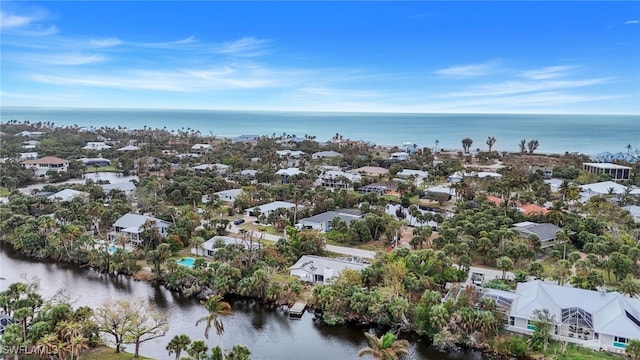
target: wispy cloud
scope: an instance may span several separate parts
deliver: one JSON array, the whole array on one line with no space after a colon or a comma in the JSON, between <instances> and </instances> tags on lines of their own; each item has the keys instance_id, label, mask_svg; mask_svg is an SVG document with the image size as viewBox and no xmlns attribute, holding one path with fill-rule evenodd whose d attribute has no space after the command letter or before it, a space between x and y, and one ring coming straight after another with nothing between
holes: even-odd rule
<instances>
[{"instance_id":1,"label":"wispy cloud","mask_svg":"<svg viewBox=\"0 0 640 360\"><path fill-rule=\"evenodd\" d=\"M639 24L640 22L640 20L628 20L623 23L624 25Z\"/></svg>"},{"instance_id":2,"label":"wispy cloud","mask_svg":"<svg viewBox=\"0 0 640 360\"><path fill-rule=\"evenodd\" d=\"M575 68L572 66L551 66L538 69L525 71L520 74L523 77L534 80L543 80L561 77L566 76L568 72Z\"/></svg>"},{"instance_id":3,"label":"wispy cloud","mask_svg":"<svg viewBox=\"0 0 640 360\"><path fill-rule=\"evenodd\" d=\"M469 90L444 94L440 97L481 97L496 96L526 93L583 87L606 83L612 81L612 78L592 78L594 79L571 80L527 81L517 81L511 80L495 83L490 83L472 86Z\"/></svg>"},{"instance_id":4,"label":"wispy cloud","mask_svg":"<svg viewBox=\"0 0 640 360\"><path fill-rule=\"evenodd\" d=\"M91 55L79 54L48 54L44 55L32 54L17 56L20 61L27 61L52 65L85 65L103 62L107 60L106 56L95 54Z\"/></svg>"},{"instance_id":5,"label":"wispy cloud","mask_svg":"<svg viewBox=\"0 0 640 360\"><path fill-rule=\"evenodd\" d=\"M0 10L0 29L9 29L25 27L31 24L40 20L44 17L44 13L42 11L38 11L28 15L11 13L6 10Z\"/></svg>"},{"instance_id":6,"label":"wispy cloud","mask_svg":"<svg viewBox=\"0 0 640 360\"><path fill-rule=\"evenodd\" d=\"M270 40L262 39L257 39L253 37L245 37L238 40L231 42L224 43L220 48L216 50L217 53L248 57L254 56L258 56L264 54L265 48L270 42Z\"/></svg>"},{"instance_id":7,"label":"wispy cloud","mask_svg":"<svg viewBox=\"0 0 640 360\"><path fill-rule=\"evenodd\" d=\"M433 73L442 76L458 78L465 78L481 76L487 75L496 69L498 62L496 61L492 61L488 62L475 64L459 65L453 66L446 68L437 70Z\"/></svg>"},{"instance_id":8,"label":"wispy cloud","mask_svg":"<svg viewBox=\"0 0 640 360\"><path fill-rule=\"evenodd\" d=\"M88 41L88 46L94 48L105 48L117 46L123 44L123 41L119 39L115 38L106 38L104 39L93 39Z\"/></svg>"}]
</instances>

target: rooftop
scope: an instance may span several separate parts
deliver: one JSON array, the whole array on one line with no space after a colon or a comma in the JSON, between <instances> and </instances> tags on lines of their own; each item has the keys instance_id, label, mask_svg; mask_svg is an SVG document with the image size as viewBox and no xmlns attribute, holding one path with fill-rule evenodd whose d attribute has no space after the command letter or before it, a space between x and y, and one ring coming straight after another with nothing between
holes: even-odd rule
<instances>
[{"instance_id":1,"label":"rooftop","mask_svg":"<svg viewBox=\"0 0 640 360\"><path fill-rule=\"evenodd\" d=\"M56 164L54 165L69 163L69 160L67 160L52 156L49 156L34 160L27 160L22 162L22 164L31 164L35 165L38 164Z\"/></svg>"},{"instance_id":2,"label":"rooftop","mask_svg":"<svg viewBox=\"0 0 640 360\"><path fill-rule=\"evenodd\" d=\"M632 168L631 167L610 163L583 163L584 166L590 166L602 169L626 169L631 170Z\"/></svg>"}]
</instances>

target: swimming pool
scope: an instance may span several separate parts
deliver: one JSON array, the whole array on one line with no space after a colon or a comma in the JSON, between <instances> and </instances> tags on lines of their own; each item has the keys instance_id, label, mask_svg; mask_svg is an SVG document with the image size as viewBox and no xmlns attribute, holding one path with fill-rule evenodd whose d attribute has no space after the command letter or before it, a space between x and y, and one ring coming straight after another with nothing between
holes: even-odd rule
<instances>
[{"instance_id":1,"label":"swimming pool","mask_svg":"<svg viewBox=\"0 0 640 360\"><path fill-rule=\"evenodd\" d=\"M117 248L114 246L109 246L108 249L108 253L110 254L114 254L116 252Z\"/></svg>"},{"instance_id":2,"label":"swimming pool","mask_svg":"<svg viewBox=\"0 0 640 360\"><path fill-rule=\"evenodd\" d=\"M175 261L180 265L186 266L191 268L194 266L195 260L194 258L189 257L185 257Z\"/></svg>"}]
</instances>

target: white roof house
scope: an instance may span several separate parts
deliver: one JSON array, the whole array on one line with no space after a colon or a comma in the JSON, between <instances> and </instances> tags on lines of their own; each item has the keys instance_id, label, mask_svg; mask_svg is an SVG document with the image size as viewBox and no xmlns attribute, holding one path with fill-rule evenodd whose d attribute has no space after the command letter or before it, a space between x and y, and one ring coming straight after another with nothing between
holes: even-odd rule
<instances>
[{"instance_id":1,"label":"white roof house","mask_svg":"<svg viewBox=\"0 0 640 360\"><path fill-rule=\"evenodd\" d=\"M238 196L244 193L245 192L241 189L228 189L230 190L225 190L214 193L216 195L217 195L220 200L226 202L234 202Z\"/></svg>"},{"instance_id":2,"label":"white roof house","mask_svg":"<svg viewBox=\"0 0 640 360\"><path fill-rule=\"evenodd\" d=\"M483 172L485 171L478 172L474 172L458 171L448 177L448 182L460 182L465 178L478 177L479 179L496 178L501 178L502 176L501 174L494 172Z\"/></svg>"},{"instance_id":3,"label":"white roof house","mask_svg":"<svg viewBox=\"0 0 640 360\"><path fill-rule=\"evenodd\" d=\"M245 250L253 249L257 249L261 246L258 241L251 242L240 238L235 238L227 236L214 236L201 244L202 252L203 256L211 256L221 247L232 245L241 247ZM195 248L190 251L195 254L199 254L200 250Z\"/></svg>"},{"instance_id":4,"label":"white roof house","mask_svg":"<svg viewBox=\"0 0 640 360\"><path fill-rule=\"evenodd\" d=\"M204 164L196 166L195 165L192 169L198 172L205 172L208 170L212 170L217 172L221 174L225 174L228 170L230 167L229 165L221 164L215 163L217 164Z\"/></svg>"},{"instance_id":5,"label":"white roof house","mask_svg":"<svg viewBox=\"0 0 640 360\"><path fill-rule=\"evenodd\" d=\"M353 220L361 219L363 216L362 212L355 210L344 209L336 211L329 211L306 218L300 219L296 226L301 229L311 229L325 232L331 229L330 225L334 218L339 218L348 224Z\"/></svg>"},{"instance_id":6,"label":"white roof house","mask_svg":"<svg viewBox=\"0 0 640 360\"><path fill-rule=\"evenodd\" d=\"M116 239L119 235L121 233L130 238L131 243L135 244L139 244L143 241L140 236L144 230L143 229L143 225L148 221L154 222L160 235L164 237L168 234L168 229L172 224L166 221L149 216L131 213L127 213L118 219L113 225L113 231L109 233L109 239L112 241Z\"/></svg>"},{"instance_id":7,"label":"white roof house","mask_svg":"<svg viewBox=\"0 0 640 360\"><path fill-rule=\"evenodd\" d=\"M78 197L88 198L89 194L86 192L79 191L71 189L64 189L48 197L51 199L63 202L70 201Z\"/></svg>"},{"instance_id":8,"label":"white roof house","mask_svg":"<svg viewBox=\"0 0 640 360\"><path fill-rule=\"evenodd\" d=\"M193 144L195 145L191 146L191 152L195 153L200 154L208 153L213 151L213 146L210 144Z\"/></svg>"},{"instance_id":9,"label":"white roof house","mask_svg":"<svg viewBox=\"0 0 640 360\"><path fill-rule=\"evenodd\" d=\"M127 195L132 195L136 188L135 184L133 182L129 181L127 182L121 182L109 184L104 184L100 185L105 193L109 193L112 190L117 190L122 191Z\"/></svg>"},{"instance_id":10,"label":"white roof house","mask_svg":"<svg viewBox=\"0 0 640 360\"><path fill-rule=\"evenodd\" d=\"M329 188L348 189L352 188L354 182L358 182L362 180L361 174L345 172L340 170L329 170L324 172L320 175L316 181L317 185Z\"/></svg>"},{"instance_id":11,"label":"white roof house","mask_svg":"<svg viewBox=\"0 0 640 360\"><path fill-rule=\"evenodd\" d=\"M588 172L594 174L598 175L602 174L606 174L610 176L612 180L626 180L630 179L631 175L632 169L631 167L610 163L583 163L583 169Z\"/></svg>"},{"instance_id":12,"label":"white roof house","mask_svg":"<svg viewBox=\"0 0 640 360\"><path fill-rule=\"evenodd\" d=\"M278 209L282 208L287 209L291 209L295 207L295 204L289 202L283 201L275 201L269 203L249 208L245 210L246 214L250 216L257 216L258 213L267 216L272 212Z\"/></svg>"},{"instance_id":13,"label":"white roof house","mask_svg":"<svg viewBox=\"0 0 640 360\"><path fill-rule=\"evenodd\" d=\"M597 349L601 348L610 351L623 352L629 339L640 339L640 300L624 296L616 292L593 291L556 285L537 280L518 284L514 296L510 299L506 299L510 321L509 330L522 333L531 333L534 328L530 322L534 317L534 311L548 309L555 322L554 338L577 343ZM502 293L492 290L488 290L487 295L494 298L499 298Z\"/></svg>"},{"instance_id":14,"label":"white roof house","mask_svg":"<svg viewBox=\"0 0 640 360\"><path fill-rule=\"evenodd\" d=\"M21 160L34 160L38 158L38 152L25 152L23 153L19 153L20 159Z\"/></svg>"},{"instance_id":15,"label":"white roof house","mask_svg":"<svg viewBox=\"0 0 640 360\"><path fill-rule=\"evenodd\" d=\"M332 279L336 277L346 269L350 269L360 271L369 266L369 263L363 261L358 258L353 258L335 259L310 255L302 255L294 265L289 268L291 276L296 276L302 281L325 284L330 283Z\"/></svg>"},{"instance_id":16,"label":"white roof house","mask_svg":"<svg viewBox=\"0 0 640 360\"><path fill-rule=\"evenodd\" d=\"M402 178L407 178L413 176L417 177L418 178L424 178L428 175L426 171L409 169L402 169L402 171L398 172L395 176Z\"/></svg>"},{"instance_id":17,"label":"white roof house","mask_svg":"<svg viewBox=\"0 0 640 360\"><path fill-rule=\"evenodd\" d=\"M130 152L140 150L140 148L134 145L128 145L121 148L117 149L117 151L126 152Z\"/></svg>"},{"instance_id":18,"label":"white roof house","mask_svg":"<svg viewBox=\"0 0 640 360\"><path fill-rule=\"evenodd\" d=\"M303 155L305 154L305 152L297 150L277 150L276 153L279 157L287 157L298 158Z\"/></svg>"},{"instance_id":19,"label":"white roof house","mask_svg":"<svg viewBox=\"0 0 640 360\"><path fill-rule=\"evenodd\" d=\"M619 195L624 193L627 187L612 181L604 181L606 182L601 182L582 185L580 186L581 192L588 196L597 195L604 195L609 193L610 189L613 189L613 194Z\"/></svg>"},{"instance_id":20,"label":"white roof house","mask_svg":"<svg viewBox=\"0 0 640 360\"><path fill-rule=\"evenodd\" d=\"M87 142L87 146L86 144L82 149L89 150L95 150L97 151L109 149L112 147L103 142Z\"/></svg>"},{"instance_id":21,"label":"white roof house","mask_svg":"<svg viewBox=\"0 0 640 360\"><path fill-rule=\"evenodd\" d=\"M342 157L344 156L340 153L335 151L321 151L312 154L312 159L320 159L329 158Z\"/></svg>"},{"instance_id":22,"label":"white roof house","mask_svg":"<svg viewBox=\"0 0 640 360\"><path fill-rule=\"evenodd\" d=\"M369 176L375 176L384 175L388 174L388 170L384 168L380 167L370 166L365 166L359 168L347 171L348 172L354 174L361 174Z\"/></svg>"},{"instance_id":23,"label":"white roof house","mask_svg":"<svg viewBox=\"0 0 640 360\"><path fill-rule=\"evenodd\" d=\"M403 161L407 160L409 157L409 153L405 152L393 152L395 153L391 153L389 158L387 158L388 160Z\"/></svg>"}]
</instances>

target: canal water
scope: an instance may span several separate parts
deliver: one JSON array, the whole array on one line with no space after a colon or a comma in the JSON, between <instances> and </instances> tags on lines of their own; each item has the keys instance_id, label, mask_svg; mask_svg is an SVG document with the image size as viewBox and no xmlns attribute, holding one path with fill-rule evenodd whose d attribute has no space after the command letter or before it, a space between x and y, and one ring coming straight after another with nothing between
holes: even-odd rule
<instances>
[{"instance_id":1,"label":"canal water","mask_svg":"<svg viewBox=\"0 0 640 360\"><path fill-rule=\"evenodd\" d=\"M292 320L280 309L251 300L232 300L233 315L222 317L225 331L221 339L212 328L208 341L204 337L204 325L195 326L196 321L206 315L204 307L195 299L186 299L159 286L134 280L124 276L113 276L102 274L87 268L32 259L15 252L9 244L0 242L0 291L5 290L10 283L38 279L41 293L46 299L60 292L67 296L75 307L84 305L98 308L105 300L132 300L141 296L156 304L160 310L168 314L170 327L167 336L141 344L140 354L156 359L173 359L164 348L174 335L185 333L192 339L203 339L209 347L219 345L221 340L225 349L229 349L235 344L244 344L250 348L253 359L310 359L326 360L358 359L357 351L367 345L363 333L367 328L345 327L328 327L313 321L313 314L307 313L299 320ZM473 352L442 353L432 349L423 339L411 339L410 355L406 359L447 360L482 360L481 354ZM133 345L127 345L127 351L133 351Z\"/></svg>"}]
</instances>

